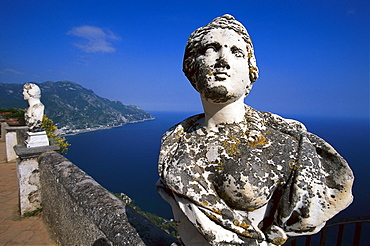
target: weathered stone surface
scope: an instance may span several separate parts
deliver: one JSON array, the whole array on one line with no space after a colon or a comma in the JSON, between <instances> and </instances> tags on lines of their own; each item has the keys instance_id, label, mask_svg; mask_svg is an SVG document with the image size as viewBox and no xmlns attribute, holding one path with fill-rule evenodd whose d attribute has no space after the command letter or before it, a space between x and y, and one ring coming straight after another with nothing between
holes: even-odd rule
<instances>
[{"instance_id":1,"label":"weathered stone surface","mask_svg":"<svg viewBox=\"0 0 370 246\"><path fill-rule=\"evenodd\" d=\"M270 113L259 112L248 107L245 121L238 124L224 124L218 126L218 134L206 131L198 122L205 116L200 115L189 118L164 134L159 163L159 171L162 176L160 188L175 199L188 217L193 217L192 223L198 225L198 229L211 241L225 229L236 233L225 237L240 243L249 241L245 237L267 240L272 235L271 241L308 233L315 233L321 229L327 220L346 207L352 201L351 190L353 178L352 173L344 159L337 154L335 150L322 139L306 131L304 126L299 122L286 120ZM201 218L198 213L204 214L205 218ZM242 240L237 240L236 234ZM254 245L259 245L256 240Z\"/></svg>"},{"instance_id":2,"label":"weathered stone surface","mask_svg":"<svg viewBox=\"0 0 370 246\"><path fill-rule=\"evenodd\" d=\"M165 133L163 137L159 160L159 172L160 178L157 184L158 192L172 207L181 238L186 245L282 245L289 236L293 236L316 233L324 226L326 221L345 208L352 202L352 192L353 174L346 161L324 140L306 130L305 126L298 121L286 119L271 113L258 111L244 104L244 98L249 92L258 75L252 44L246 29L230 15L224 15L192 33L187 44L184 60L184 72L194 87L200 94L205 113L188 118Z\"/></svg>"},{"instance_id":3,"label":"weathered stone surface","mask_svg":"<svg viewBox=\"0 0 370 246\"><path fill-rule=\"evenodd\" d=\"M17 161L17 169L19 188L20 205L20 209L21 215L24 215L25 213L34 211L41 208L40 182L39 175L39 171L37 159L31 158L33 159L20 160L19 158Z\"/></svg>"},{"instance_id":4,"label":"weathered stone surface","mask_svg":"<svg viewBox=\"0 0 370 246\"><path fill-rule=\"evenodd\" d=\"M39 165L37 159L41 154L41 153L54 150L58 150L60 148L54 144L48 146L33 148L27 148L23 145L18 145L14 146L14 150L17 156L17 169L19 190L20 204L20 208L21 216L28 212L32 212L36 210L41 208L41 203L40 178L40 174ZM24 138L18 136L18 141L24 141ZM20 131L25 129L17 130L17 136Z\"/></svg>"},{"instance_id":5,"label":"weathered stone surface","mask_svg":"<svg viewBox=\"0 0 370 246\"><path fill-rule=\"evenodd\" d=\"M42 153L52 151L57 151L59 150L59 146L58 146L53 143L52 143L48 146L44 146L38 147L28 148L23 144L19 144L13 147L16 153L19 157L21 159L38 158Z\"/></svg>"},{"instance_id":6,"label":"weathered stone surface","mask_svg":"<svg viewBox=\"0 0 370 246\"><path fill-rule=\"evenodd\" d=\"M101 186L93 179L67 159L60 155L54 152L49 152L41 155L39 159L40 164L43 207L45 219L54 231L61 245L169 245L177 240L160 229L132 209Z\"/></svg>"}]
</instances>

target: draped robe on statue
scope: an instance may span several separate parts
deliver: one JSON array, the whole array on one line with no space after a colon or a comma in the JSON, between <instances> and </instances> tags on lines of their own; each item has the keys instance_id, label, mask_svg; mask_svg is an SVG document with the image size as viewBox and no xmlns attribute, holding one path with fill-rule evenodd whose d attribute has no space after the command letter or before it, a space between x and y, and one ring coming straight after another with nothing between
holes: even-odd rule
<instances>
[{"instance_id":1,"label":"draped robe on statue","mask_svg":"<svg viewBox=\"0 0 370 246\"><path fill-rule=\"evenodd\" d=\"M159 172L160 178L157 184L158 193L172 206L175 218L178 223L181 236L191 245L192 240L197 245L281 245L286 241L287 237L315 233L319 231L329 219L349 205L352 200L351 188L353 181L353 175L346 161L324 140L306 130L305 126L298 121L285 119L272 113L258 111L246 105L246 112L243 123L219 124L217 131L207 131L201 124L204 114L193 116L173 127L163 135L159 161Z\"/></svg>"}]
</instances>

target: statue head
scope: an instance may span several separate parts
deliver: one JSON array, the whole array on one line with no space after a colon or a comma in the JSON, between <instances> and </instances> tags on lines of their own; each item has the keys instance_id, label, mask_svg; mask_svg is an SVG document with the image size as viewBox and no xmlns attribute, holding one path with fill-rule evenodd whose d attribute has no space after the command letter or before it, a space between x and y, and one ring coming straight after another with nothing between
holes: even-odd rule
<instances>
[{"instance_id":1,"label":"statue head","mask_svg":"<svg viewBox=\"0 0 370 246\"><path fill-rule=\"evenodd\" d=\"M37 99L39 99L41 96L41 91L39 87L35 84L31 83L25 83L23 87L23 91L24 99L27 100L31 97Z\"/></svg>"},{"instance_id":2,"label":"statue head","mask_svg":"<svg viewBox=\"0 0 370 246\"><path fill-rule=\"evenodd\" d=\"M229 50L231 40L235 40L238 44L240 48L242 44L243 54L239 54L244 58L243 64L244 68L238 68L245 71L239 71L247 75L246 79L250 81L246 84L247 88L244 94L248 94L253 84L258 79L258 68L256 64L252 42L246 28L232 16L227 14L217 18L205 26L197 29L189 37L186 46L183 64L183 71L195 89L200 93L197 83L202 76L201 72L202 66L199 61L199 56L206 53L211 39L216 43L223 43L223 46L229 45ZM222 59L218 59L219 65L215 64L212 68L219 66L222 66L223 60L226 61L226 59ZM221 76L215 76L215 80L223 80ZM239 48L234 48L236 53L239 49ZM224 34L221 35L215 34L216 32ZM226 67L229 65L225 62L224 66ZM224 43L227 40L229 44ZM211 70L207 73L213 73Z\"/></svg>"}]
</instances>

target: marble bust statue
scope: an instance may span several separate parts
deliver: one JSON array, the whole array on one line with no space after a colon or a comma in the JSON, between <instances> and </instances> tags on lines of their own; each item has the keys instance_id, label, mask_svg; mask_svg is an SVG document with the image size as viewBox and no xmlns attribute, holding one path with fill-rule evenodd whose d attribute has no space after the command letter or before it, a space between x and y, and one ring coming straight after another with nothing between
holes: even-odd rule
<instances>
[{"instance_id":1,"label":"marble bust statue","mask_svg":"<svg viewBox=\"0 0 370 246\"><path fill-rule=\"evenodd\" d=\"M24 100L28 100L29 106L25 114L25 120L30 132L37 132L42 131L41 128L44 112L44 106L41 102L40 99L41 95L41 91L39 87L35 84L31 83L26 83L23 87L23 92Z\"/></svg>"},{"instance_id":2,"label":"marble bust statue","mask_svg":"<svg viewBox=\"0 0 370 246\"><path fill-rule=\"evenodd\" d=\"M157 191L171 205L181 238L185 245L282 245L288 237L316 233L324 226L326 221L345 208L352 202L351 190L354 176L346 161L329 144L319 137L307 131L302 123L267 112L258 111L244 104L244 99L248 94L258 77L258 71L252 43L248 33L244 26L229 14L215 19L207 25L196 30L190 36L186 46L183 65L183 71L195 89L199 92L204 112L186 119L163 134L158 167L160 177L157 183Z\"/></svg>"}]
</instances>

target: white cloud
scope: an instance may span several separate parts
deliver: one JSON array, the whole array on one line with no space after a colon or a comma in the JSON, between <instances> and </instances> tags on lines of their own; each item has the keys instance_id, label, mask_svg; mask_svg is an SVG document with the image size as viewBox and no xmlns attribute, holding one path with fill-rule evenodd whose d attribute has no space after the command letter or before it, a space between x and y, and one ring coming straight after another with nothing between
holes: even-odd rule
<instances>
[{"instance_id":1,"label":"white cloud","mask_svg":"<svg viewBox=\"0 0 370 246\"><path fill-rule=\"evenodd\" d=\"M2 69L4 70L0 71L1 74L10 73L17 74L18 75L22 75L25 73L20 72L10 68L5 68L7 69Z\"/></svg>"},{"instance_id":2,"label":"white cloud","mask_svg":"<svg viewBox=\"0 0 370 246\"><path fill-rule=\"evenodd\" d=\"M112 53L116 50L113 46L111 42L113 40L119 40L119 37L109 30L104 30L98 27L86 25L84 26L75 27L66 34L76 36L84 40L80 43L74 44L80 49L87 53L93 53L97 52L106 53Z\"/></svg>"}]
</instances>

